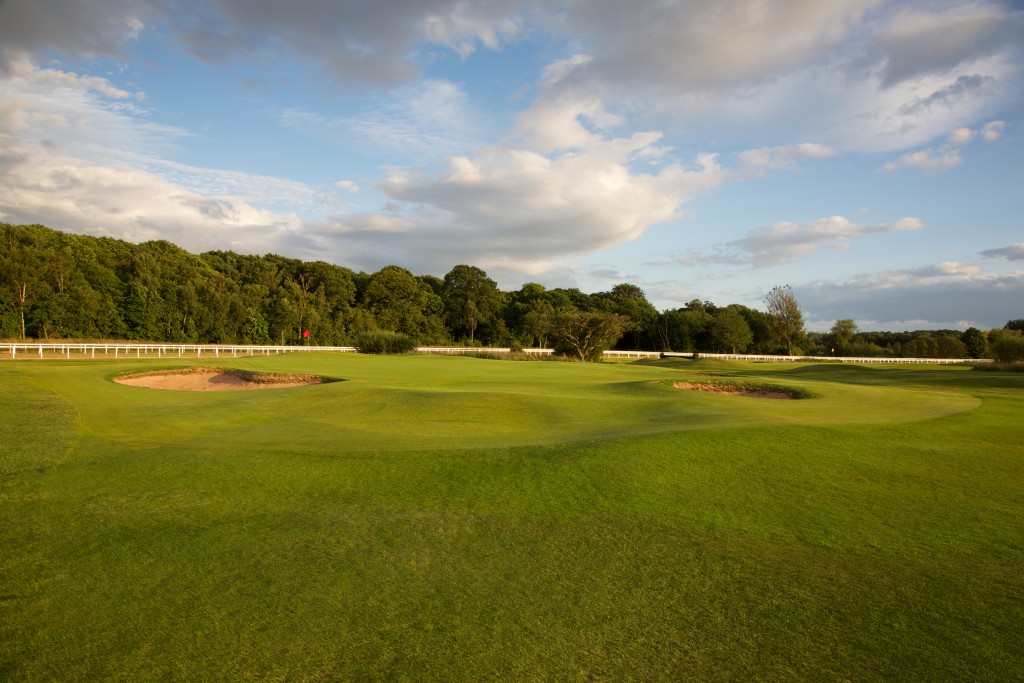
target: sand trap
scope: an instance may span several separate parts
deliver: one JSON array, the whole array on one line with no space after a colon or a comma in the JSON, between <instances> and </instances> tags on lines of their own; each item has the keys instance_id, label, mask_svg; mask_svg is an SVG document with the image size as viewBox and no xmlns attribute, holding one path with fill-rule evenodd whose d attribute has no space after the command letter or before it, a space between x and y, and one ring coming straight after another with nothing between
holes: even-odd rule
<instances>
[{"instance_id":1,"label":"sand trap","mask_svg":"<svg viewBox=\"0 0 1024 683\"><path fill-rule=\"evenodd\" d=\"M282 388L319 384L323 382L322 378L310 375L283 375L263 374L213 368L197 368L180 371L166 371L124 376L113 379L117 383L130 386L179 391L231 391Z\"/></svg>"},{"instance_id":2,"label":"sand trap","mask_svg":"<svg viewBox=\"0 0 1024 683\"><path fill-rule=\"evenodd\" d=\"M737 386L717 384L708 384L685 382L676 382L673 386L678 389L716 393L760 398L789 400L797 398L795 395L781 391L776 391L745 389L741 386Z\"/></svg>"}]
</instances>

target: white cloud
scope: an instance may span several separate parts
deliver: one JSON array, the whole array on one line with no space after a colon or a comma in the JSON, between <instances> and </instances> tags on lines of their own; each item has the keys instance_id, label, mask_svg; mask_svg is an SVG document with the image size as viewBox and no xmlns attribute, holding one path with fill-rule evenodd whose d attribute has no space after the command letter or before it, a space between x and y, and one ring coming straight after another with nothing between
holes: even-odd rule
<instances>
[{"instance_id":1,"label":"white cloud","mask_svg":"<svg viewBox=\"0 0 1024 683\"><path fill-rule=\"evenodd\" d=\"M903 169L914 169L929 174L945 171L957 166L964 160L958 150L948 145L944 145L937 149L928 149L904 154L894 161L886 163L883 168L889 173Z\"/></svg>"},{"instance_id":2,"label":"white cloud","mask_svg":"<svg viewBox=\"0 0 1024 683\"><path fill-rule=\"evenodd\" d=\"M842 216L831 216L803 223L779 222L769 227L750 232L747 236L715 247L711 253L693 252L677 261L685 265L714 264L750 265L757 268L780 265L804 258L821 249L848 249L852 239L874 234L911 231L921 229L924 225L918 218L908 217L889 223L873 225L859 225Z\"/></svg>"},{"instance_id":3,"label":"white cloud","mask_svg":"<svg viewBox=\"0 0 1024 683\"><path fill-rule=\"evenodd\" d=\"M822 159L834 156L839 152L830 147L814 143L803 143L798 145L788 146L765 147L743 151L739 156L741 167L737 173L741 176L753 175L760 176L770 169L785 169L789 170L798 168L798 161L803 158L812 159Z\"/></svg>"},{"instance_id":4,"label":"white cloud","mask_svg":"<svg viewBox=\"0 0 1024 683\"><path fill-rule=\"evenodd\" d=\"M973 140L976 135L976 131L965 127L961 127L951 132L948 139L951 144L961 145L966 144Z\"/></svg>"},{"instance_id":5,"label":"white cloud","mask_svg":"<svg viewBox=\"0 0 1024 683\"><path fill-rule=\"evenodd\" d=\"M272 246L279 235L297 227L297 218L257 208L238 196L202 194L182 188L150 173L124 165L96 165L79 158L67 156L2 135L0 141L9 152L0 169L5 181L0 185L0 208L8 221L45 224L72 231L114 237L131 241L166 239L188 249L199 251L232 246L251 252L250 245Z\"/></svg>"},{"instance_id":6,"label":"white cloud","mask_svg":"<svg viewBox=\"0 0 1024 683\"><path fill-rule=\"evenodd\" d=\"M387 0L371 3L338 2L253 3L246 0L181 5L167 0L117 0L71 3L54 0L11 0L0 4L0 44L11 50L43 51L55 47L71 56L112 55L142 31L166 29L200 59L216 63L246 62L272 73L276 64L318 65L333 81L393 85L411 80L443 49L468 57L480 48L497 50L526 36L568 47L576 55L550 64L540 84L548 89L556 83L576 103L602 101L602 110L580 111L590 125L608 131L615 117L663 114L685 125L747 126L780 141L811 137L835 148L902 150L927 143L947 131L972 124L1021 91L1019 47L1024 36L1022 15L1004 4L986 1L932 4L923 10L907 3L878 0L779 0L769 3L738 0L623 3L619 0L492 0L472 4L461 0ZM412 139L393 130L375 130L376 112L369 112L360 123L365 134L395 141ZM565 113L553 91L551 114ZM438 127L439 132L457 134L455 127ZM659 122L641 126L665 130ZM442 143L452 138L437 134L434 139Z\"/></svg>"},{"instance_id":7,"label":"white cloud","mask_svg":"<svg viewBox=\"0 0 1024 683\"><path fill-rule=\"evenodd\" d=\"M165 160L160 155L172 141L184 137L183 131L147 122L145 112L115 105L134 96L109 84L103 79L39 67L19 57L0 78L0 150L0 211L8 221L45 224L65 230L110 236L129 240L168 239L188 249L202 251L227 245L247 251L272 248L287 241L300 224L293 208L316 206L320 200L312 188L293 181L226 170L198 168Z\"/></svg>"},{"instance_id":8,"label":"white cloud","mask_svg":"<svg viewBox=\"0 0 1024 683\"><path fill-rule=\"evenodd\" d=\"M373 268L391 262L416 263L433 272L442 272L458 262L471 262L499 274L541 274L567 257L593 252L635 239L653 224L673 220L684 202L719 185L726 177L712 155L699 156L693 169L672 162L651 173L635 172L631 164L657 146L659 133L639 133L622 139L589 133L571 150L539 151L521 147L485 147L471 154L450 157L443 169L435 173L398 170L376 187L397 205L378 228L365 220L355 226L351 216L339 215L315 229L334 248Z\"/></svg>"},{"instance_id":9,"label":"white cloud","mask_svg":"<svg viewBox=\"0 0 1024 683\"><path fill-rule=\"evenodd\" d=\"M504 16L501 11L502 7L489 7L463 3L454 6L447 15L430 14L423 21L425 36L433 43L450 47L464 58L475 52L478 43L492 49L498 49L502 43L515 36L520 30L519 22L513 17Z\"/></svg>"},{"instance_id":10,"label":"white cloud","mask_svg":"<svg viewBox=\"0 0 1024 683\"><path fill-rule=\"evenodd\" d=\"M903 12L901 3L881 3L870 0L826 3L795 0L764 4L727 0L710 4L692 1L638 5L608 0L569 3L552 30L577 38L588 56L558 63L551 73L560 90L578 99L594 98L623 104L632 119L644 113L660 114L694 134L732 130L784 140L810 137L832 148L867 150L900 150L926 143L955 128L969 125L1019 96L1021 70L1018 46L1024 38L1021 16L998 4L978 2L967 9L944 5L927 13ZM935 42L935 51L929 43L914 43L922 35Z\"/></svg>"},{"instance_id":11,"label":"white cloud","mask_svg":"<svg viewBox=\"0 0 1024 683\"><path fill-rule=\"evenodd\" d=\"M959 165L964 160L959 149L976 139L979 133L983 139L991 142L999 139L1005 126L1004 121L993 121L985 124L979 131L966 127L955 128L947 137L948 143L935 148L930 148L904 154L897 159L884 165L884 170L891 172L903 169L915 169L928 174L943 172Z\"/></svg>"},{"instance_id":12,"label":"white cloud","mask_svg":"<svg viewBox=\"0 0 1024 683\"><path fill-rule=\"evenodd\" d=\"M988 123L987 123L982 127L981 134L984 139L988 141L995 141L1001 138L1003 132L1006 126L1005 121L993 121Z\"/></svg>"}]
</instances>

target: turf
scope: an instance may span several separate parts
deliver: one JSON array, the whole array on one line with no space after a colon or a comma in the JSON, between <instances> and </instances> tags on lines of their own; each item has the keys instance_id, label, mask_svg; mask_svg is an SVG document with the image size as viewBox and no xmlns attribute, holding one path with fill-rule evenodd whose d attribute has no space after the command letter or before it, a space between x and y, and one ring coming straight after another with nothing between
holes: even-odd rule
<instances>
[{"instance_id":1,"label":"turf","mask_svg":"<svg viewBox=\"0 0 1024 683\"><path fill-rule=\"evenodd\" d=\"M246 370L318 374L345 381L261 392L180 393L119 386L110 380L118 374L186 364L166 361L2 362L0 372L0 680L1017 680L1024 673L1024 375L953 368L860 367L665 361L595 365L413 356L395 358L313 355L233 360ZM783 401L680 391L669 380L764 382L802 390L813 398Z\"/></svg>"}]
</instances>

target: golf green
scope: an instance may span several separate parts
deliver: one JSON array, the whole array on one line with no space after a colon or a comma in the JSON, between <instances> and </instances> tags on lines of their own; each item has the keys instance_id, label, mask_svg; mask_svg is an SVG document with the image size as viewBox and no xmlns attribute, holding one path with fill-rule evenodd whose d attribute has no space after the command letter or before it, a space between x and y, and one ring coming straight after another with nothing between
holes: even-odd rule
<instances>
[{"instance_id":1,"label":"golf green","mask_svg":"<svg viewBox=\"0 0 1024 683\"><path fill-rule=\"evenodd\" d=\"M223 361L247 370L321 375L341 382L254 391L182 392L123 386L112 380L121 374L195 365L181 361L0 361L0 677L6 680L981 680L1024 679L1024 375L960 368L766 364L673 360L607 364L503 361L461 357L303 354ZM777 400L676 389L679 381L747 383L796 390L809 398Z\"/></svg>"}]
</instances>

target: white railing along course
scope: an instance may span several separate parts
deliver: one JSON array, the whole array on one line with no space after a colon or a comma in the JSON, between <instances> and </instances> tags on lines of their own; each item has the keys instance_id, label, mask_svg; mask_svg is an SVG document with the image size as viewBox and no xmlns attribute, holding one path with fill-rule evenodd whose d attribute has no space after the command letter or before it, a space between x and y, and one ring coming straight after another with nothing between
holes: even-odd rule
<instances>
[{"instance_id":1,"label":"white railing along course","mask_svg":"<svg viewBox=\"0 0 1024 683\"><path fill-rule=\"evenodd\" d=\"M211 358L318 352L355 353L358 348L350 346L298 346L276 345L147 343L120 342L80 343L14 343L0 343L0 359L33 358L172 358ZM609 350L604 352L605 357L611 359L646 358L713 358L762 362L835 362L865 364L954 364L992 362L985 359L957 359L866 357L784 356L756 354L721 354L707 353ZM415 348L420 353L451 355L482 353L511 353L509 347L458 347L424 346ZM544 355L553 354L553 348L524 348L520 353Z\"/></svg>"}]
</instances>

